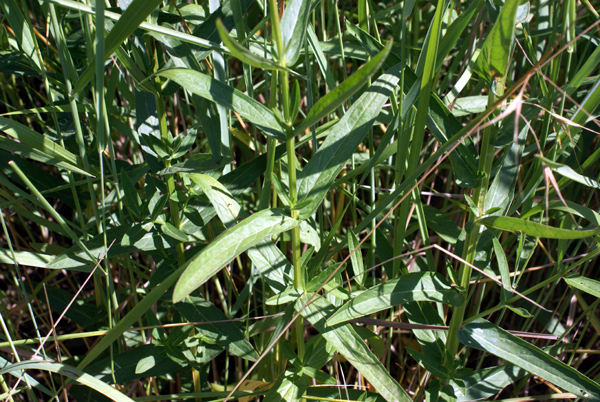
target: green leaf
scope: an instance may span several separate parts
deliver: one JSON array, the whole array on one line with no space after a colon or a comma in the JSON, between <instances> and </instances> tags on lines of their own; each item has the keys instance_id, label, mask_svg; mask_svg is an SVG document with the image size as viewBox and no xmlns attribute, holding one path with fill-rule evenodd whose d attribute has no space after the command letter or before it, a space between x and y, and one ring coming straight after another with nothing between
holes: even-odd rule
<instances>
[{"instance_id":1,"label":"green leaf","mask_svg":"<svg viewBox=\"0 0 600 402\"><path fill-rule=\"evenodd\" d=\"M299 221L292 218L280 209L269 209L260 211L245 219L219 236L187 262L184 266L184 271L176 285L173 295L173 301L178 302L200 286L236 257L249 248L256 245L263 239L289 230L299 225Z\"/></svg>"},{"instance_id":2,"label":"green leaf","mask_svg":"<svg viewBox=\"0 0 600 402\"><path fill-rule=\"evenodd\" d=\"M334 306L325 299L317 296L311 303L304 307L310 296L306 294L296 302L296 308L319 332L335 350L341 354L364 376L387 401L402 402L408 402L413 401L397 382L391 376L388 371L368 348L364 341L357 333L350 324L344 323L326 328L324 323L334 310Z\"/></svg>"},{"instance_id":3,"label":"green leaf","mask_svg":"<svg viewBox=\"0 0 600 402\"><path fill-rule=\"evenodd\" d=\"M15 258L17 263L21 265L26 266L42 268L48 268L47 265L49 262L53 260L54 256L46 254L27 251L22 251L14 250ZM0 264L14 264L13 256L10 249L0 248Z\"/></svg>"},{"instance_id":4,"label":"green leaf","mask_svg":"<svg viewBox=\"0 0 600 402\"><path fill-rule=\"evenodd\" d=\"M166 235L172 238L181 242L189 242L190 238L181 230L177 228L169 222L165 222L161 227L161 231Z\"/></svg>"},{"instance_id":5,"label":"green leaf","mask_svg":"<svg viewBox=\"0 0 600 402\"><path fill-rule=\"evenodd\" d=\"M500 366L492 367L470 372L460 377L460 381L464 383L464 387L460 386L456 382L452 381L455 393L458 398L458 402L463 402L479 400L486 400L501 391L507 386L515 382L526 375L526 371L517 366L508 363Z\"/></svg>"},{"instance_id":6,"label":"green leaf","mask_svg":"<svg viewBox=\"0 0 600 402\"><path fill-rule=\"evenodd\" d=\"M561 175L591 188L600 189L600 183L593 179L585 176L577 172L570 167L566 165L556 162L542 156L538 155L537 156L541 161L553 171Z\"/></svg>"},{"instance_id":7,"label":"green leaf","mask_svg":"<svg viewBox=\"0 0 600 402\"><path fill-rule=\"evenodd\" d=\"M364 283L366 277L364 273L364 268L362 252L361 251L359 241L356 234L350 229L347 234L347 240L349 253L353 253L350 256L354 275L357 282L362 287Z\"/></svg>"},{"instance_id":8,"label":"green leaf","mask_svg":"<svg viewBox=\"0 0 600 402\"><path fill-rule=\"evenodd\" d=\"M233 198L233 197L225 187L219 182L210 176L202 174L196 173L187 175L193 182L199 186L202 191L208 198L211 203L214 207L220 219L226 227L229 227L235 223L241 209L240 205Z\"/></svg>"},{"instance_id":9,"label":"green leaf","mask_svg":"<svg viewBox=\"0 0 600 402\"><path fill-rule=\"evenodd\" d=\"M530 236L557 239L580 239L589 237L600 234L600 228L585 231L564 229L545 225L538 223L517 218L509 217L491 216L477 220L476 224L484 225L488 227L506 231L523 233Z\"/></svg>"},{"instance_id":10,"label":"green leaf","mask_svg":"<svg viewBox=\"0 0 600 402\"><path fill-rule=\"evenodd\" d=\"M294 73L289 68L279 65L275 61L267 59L251 52L250 50L240 44L236 41L232 39L221 21L219 19L216 25L221 39L225 45L231 52L233 56L242 62L257 68L268 70L282 71L290 73Z\"/></svg>"},{"instance_id":11,"label":"green leaf","mask_svg":"<svg viewBox=\"0 0 600 402\"><path fill-rule=\"evenodd\" d=\"M494 251L497 260L499 269L500 271L503 288L501 292L501 300L504 302L512 297L512 289L510 281L510 271L508 266L508 262L502 246L497 238L494 237L492 238Z\"/></svg>"},{"instance_id":12,"label":"green leaf","mask_svg":"<svg viewBox=\"0 0 600 402\"><path fill-rule=\"evenodd\" d=\"M600 298L600 282L583 276L574 274L563 278L570 286L594 296Z\"/></svg>"},{"instance_id":13,"label":"green leaf","mask_svg":"<svg viewBox=\"0 0 600 402\"><path fill-rule=\"evenodd\" d=\"M352 106L344 116L328 131L327 138L303 169L298 175L299 184L298 191L298 199L302 201L312 198L311 202L304 212L305 217L309 211L315 211L318 207L344 165L362 141L391 93L399 81L401 66L397 65L386 74L377 79L371 86Z\"/></svg>"},{"instance_id":14,"label":"green leaf","mask_svg":"<svg viewBox=\"0 0 600 402\"><path fill-rule=\"evenodd\" d=\"M98 379L80 370L68 365L56 362L42 361L23 361L8 365L0 370L0 375L16 371L32 369L46 371L56 373L71 379L82 385L90 388L118 402L134 402L131 398Z\"/></svg>"},{"instance_id":15,"label":"green leaf","mask_svg":"<svg viewBox=\"0 0 600 402\"><path fill-rule=\"evenodd\" d=\"M158 172L159 175L165 175L179 173L200 173L212 171L223 168L226 165L233 161L233 158L229 156L223 156L216 162L211 154L195 154L183 162L181 162L173 165Z\"/></svg>"},{"instance_id":16,"label":"green leaf","mask_svg":"<svg viewBox=\"0 0 600 402\"><path fill-rule=\"evenodd\" d=\"M511 334L487 321L481 319L464 325L458 332L459 340L466 345L495 355L526 370L531 373L540 377L567 391L572 393L586 400L600 400L600 385L571 367L551 356L539 348L516 336Z\"/></svg>"},{"instance_id":17,"label":"green leaf","mask_svg":"<svg viewBox=\"0 0 600 402\"><path fill-rule=\"evenodd\" d=\"M280 140L286 140L284 130L273 113L263 105L241 92L211 77L196 71L188 69L166 69L158 72L157 75L174 81L190 92L234 111L257 126L266 134Z\"/></svg>"},{"instance_id":18,"label":"green leaf","mask_svg":"<svg viewBox=\"0 0 600 402\"><path fill-rule=\"evenodd\" d=\"M458 306L464 302L464 298L440 275L432 272L416 272L406 274L373 287L363 292L341 307L327 322L328 326L370 314L402 304L415 301L433 301Z\"/></svg>"},{"instance_id":19,"label":"green leaf","mask_svg":"<svg viewBox=\"0 0 600 402\"><path fill-rule=\"evenodd\" d=\"M162 3L162 0L133 0L105 38L105 52L103 56L103 61L108 59L117 49L138 27L154 9ZM73 91L75 93L81 92L95 74L95 62L97 55L94 55L87 63L88 66L79 79ZM102 26L98 29L104 29Z\"/></svg>"},{"instance_id":20,"label":"green leaf","mask_svg":"<svg viewBox=\"0 0 600 402\"><path fill-rule=\"evenodd\" d=\"M506 0L495 23L482 46L480 55L476 62L475 71L483 78L490 81L496 76L503 80L507 71L508 63L511 53L514 37L514 31L517 12L520 0Z\"/></svg>"},{"instance_id":21,"label":"green leaf","mask_svg":"<svg viewBox=\"0 0 600 402\"><path fill-rule=\"evenodd\" d=\"M312 1L308 0L292 0L287 3L283 14L281 18L281 31L285 55L285 61L286 65L291 66L296 63L300 54L304 49L307 29Z\"/></svg>"},{"instance_id":22,"label":"green leaf","mask_svg":"<svg viewBox=\"0 0 600 402\"><path fill-rule=\"evenodd\" d=\"M264 400L271 402L299 402L303 395L310 385L310 379L306 376L287 370L286 370L283 376L280 377L273 385L265 396Z\"/></svg>"},{"instance_id":23,"label":"green leaf","mask_svg":"<svg viewBox=\"0 0 600 402\"><path fill-rule=\"evenodd\" d=\"M16 139L18 142L10 140L0 136L0 148L13 152L23 157L28 158L61 168L90 177L94 177L91 173L86 171L80 158L53 141L24 125L8 118L0 117L0 131Z\"/></svg>"},{"instance_id":24,"label":"green leaf","mask_svg":"<svg viewBox=\"0 0 600 402\"><path fill-rule=\"evenodd\" d=\"M321 98L311 109L304 120L295 130L295 135L301 134L309 127L315 124L320 120L328 115L368 83L370 78L380 69L390 52L392 47L393 42L391 40L386 47L355 73L334 89Z\"/></svg>"},{"instance_id":25,"label":"green leaf","mask_svg":"<svg viewBox=\"0 0 600 402\"><path fill-rule=\"evenodd\" d=\"M228 317L213 304L201 297L195 297L189 296L176 305L177 310L190 322L202 322L204 323L195 325L196 331L213 342L229 351L231 354L242 357L243 359L255 361L259 357L257 352L246 338L238 326L233 322L227 322Z\"/></svg>"},{"instance_id":26,"label":"green leaf","mask_svg":"<svg viewBox=\"0 0 600 402\"><path fill-rule=\"evenodd\" d=\"M120 178L127 205L133 216L138 220L142 218L142 213L141 208L142 202L133 182L127 174L124 169L121 169Z\"/></svg>"}]
</instances>

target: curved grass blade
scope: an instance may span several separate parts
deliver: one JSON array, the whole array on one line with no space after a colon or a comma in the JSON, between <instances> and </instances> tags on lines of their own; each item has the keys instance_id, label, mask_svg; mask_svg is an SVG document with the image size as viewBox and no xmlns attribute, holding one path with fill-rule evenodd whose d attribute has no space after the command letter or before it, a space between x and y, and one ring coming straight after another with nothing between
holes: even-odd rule
<instances>
[{"instance_id":1,"label":"curved grass blade","mask_svg":"<svg viewBox=\"0 0 600 402\"><path fill-rule=\"evenodd\" d=\"M22 124L8 118L0 117L0 130L11 137L15 138L18 142L13 141L0 137L0 148L13 152L21 156L59 167L87 176L93 177L92 172L87 172L84 168L80 158L56 143L47 138L43 135Z\"/></svg>"},{"instance_id":2,"label":"curved grass blade","mask_svg":"<svg viewBox=\"0 0 600 402\"><path fill-rule=\"evenodd\" d=\"M458 339L466 345L495 355L524 369L586 400L600 401L600 385L571 367L551 356L539 348L516 336L511 334L487 321L481 319L464 325L458 332Z\"/></svg>"},{"instance_id":3,"label":"curved grass blade","mask_svg":"<svg viewBox=\"0 0 600 402\"><path fill-rule=\"evenodd\" d=\"M280 209L268 209L260 211L245 219L218 237L198 253L184 265L185 269L175 287L173 295L173 302L178 302L200 286L241 253L257 244L263 239L289 230L299 225L299 221L290 217Z\"/></svg>"},{"instance_id":4,"label":"curved grass blade","mask_svg":"<svg viewBox=\"0 0 600 402\"><path fill-rule=\"evenodd\" d=\"M388 371L366 345L363 340L349 323L344 323L331 327L325 328L325 322L333 311L335 307L323 298L317 298L305 307L301 314L315 327L335 350L340 353L372 384L382 397L388 401L401 402L408 402L413 401L403 389L390 375ZM296 302L296 309L300 310L309 300L309 295L305 294Z\"/></svg>"},{"instance_id":5,"label":"curved grass blade","mask_svg":"<svg viewBox=\"0 0 600 402\"><path fill-rule=\"evenodd\" d=\"M348 111L328 132L328 137L298 175L299 182L298 197L300 201L311 200L300 215L306 216L316 210L346 162L362 141L399 80L400 76L401 66L397 65L378 78L371 86L352 106Z\"/></svg>"},{"instance_id":6,"label":"curved grass blade","mask_svg":"<svg viewBox=\"0 0 600 402\"><path fill-rule=\"evenodd\" d=\"M295 130L296 135L303 133L309 127L315 124L337 108L366 84L369 80L382 66L390 52L392 47L392 41L390 41L386 47L355 73L334 89L319 100L311 109L304 120Z\"/></svg>"},{"instance_id":7,"label":"curved grass blade","mask_svg":"<svg viewBox=\"0 0 600 402\"><path fill-rule=\"evenodd\" d=\"M488 227L506 231L523 233L530 236L557 239L580 239L589 237L600 234L600 228L585 231L564 229L545 225L538 223L517 218L496 216L489 216L476 221L476 223Z\"/></svg>"},{"instance_id":8,"label":"curved grass blade","mask_svg":"<svg viewBox=\"0 0 600 402\"><path fill-rule=\"evenodd\" d=\"M188 296L182 302L177 304L176 309L190 322L207 322L204 324L195 326L197 331L234 355L239 356L245 359L254 361L258 359L258 354L251 344L246 338L238 326L232 322L228 322L228 317L210 302L201 297L196 297ZM218 321L224 321L217 324Z\"/></svg>"},{"instance_id":9,"label":"curved grass blade","mask_svg":"<svg viewBox=\"0 0 600 402\"><path fill-rule=\"evenodd\" d=\"M328 319L326 325L331 326L339 323L370 314L402 304L417 301L433 301L458 306L464 302L464 297L454 290L444 278L438 274L430 272L417 272L405 274L400 277L375 286L363 292L344 305Z\"/></svg>"},{"instance_id":10,"label":"curved grass blade","mask_svg":"<svg viewBox=\"0 0 600 402\"><path fill-rule=\"evenodd\" d=\"M21 361L23 362L14 363L0 370L0 375L11 372L30 369L47 371L59 374L72 379L80 384L88 387L118 402L126 402L124 401L134 402L131 398L98 379L80 370L68 365L56 362L42 361Z\"/></svg>"},{"instance_id":11,"label":"curved grass blade","mask_svg":"<svg viewBox=\"0 0 600 402\"><path fill-rule=\"evenodd\" d=\"M280 140L285 140L284 130L273 113L267 108L255 100L241 92L213 78L194 70L177 68L159 71L157 75L164 77L176 82L187 90L197 95L234 111L257 126L266 134Z\"/></svg>"}]
</instances>

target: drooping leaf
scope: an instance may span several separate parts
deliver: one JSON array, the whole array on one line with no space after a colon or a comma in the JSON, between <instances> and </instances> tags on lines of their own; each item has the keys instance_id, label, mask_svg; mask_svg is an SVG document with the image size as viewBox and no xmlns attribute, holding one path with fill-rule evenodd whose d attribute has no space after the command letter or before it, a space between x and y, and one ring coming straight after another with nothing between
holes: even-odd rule
<instances>
[{"instance_id":1,"label":"drooping leaf","mask_svg":"<svg viewBox=\"0 0 600 402\"><path fill-rule=\"evenodd\" d=\"M227 322L228 318L213 304L201 297L189 296L176 305L177 310L190 322L206 322L202 324L195 325L196 330L205 337L210 339L220 346L224 348L234 355L239 356L245 359L254 361L258 359L258 354L251 344L246 338L238 326L232 322Z\"/></svg>"},{"instance_id":2,"label":"drooping leaf","mask_svg":"<svg viewBox=\"0 0 600 402\"><path fill-rule=\"evenodd\" d=\"M550 355L539 348L483 319L479 319L463 326L458 332L459 340L466 345L497 356L524 369L585 400L600 400L600 385L571 367Z\"/></svg>"},{"instance_id":3,"label":"drooping leaf","mask_svg":"<svg viewBox=\"0 0 600 402\"><path fill-rule=\"evenodd\" d=\"M241 92L209 76L193 70L187 69L166 69L158 72L157 75L173 80L190 92L234 111L257 126L266 134L280 140L285 140L284 130L279 123L273 112L260 103Z\"/></svg>"},{"instance_id":4,"label":"drooping leaf","mask_svg":"<svg viewBox=\"0 0 600 402\"><path fill-rule=\"evenodd\" d=\"M491 216L478 219L475 223L493 228L506 231L523 233L531 236L556 239L579 239L589 237L600 234L600 228L589 230L572 230L559 228L546 225L513 217Z\"/></svg>"},{"instance_id":5,"label":"drooping leaf","mask_svg":"<svg viewBox=\"0 0 600 402\"><path fill-rule=\"evenodd\" d=\"M370 314L402 304L417 301L433 301L458 306L464 302L464 297L457 292L443 277L438 274L430 272L416 272L406 274L373 287L363 292L341 307L327 322L328 326Z\"/></svg>"},{"instance_id":6,"label":"drooping leaf","mask_svg":"<svg viewBox=\"0 0 600 402\"><path fill-rule=\"evenodd\" d=\"M192 258L184 266L185 270L176 284L173 296L173 301L178 302L200 286L241 253L258 243L265 238L287 231L299 225L299 221L292 218L280 209L269 209L260 211L245 219L219 236Z\"/></svg>"},{"instance_id":7,"label":"drooping leaf","mask_svg":"<svg viewBox=\"0 0 600 402\"><path fill-rule=\"evenodd\" d=\"M600 183L593 179L576 172L572 167L551 160L542 156L536 156L542 160L545 165L553 171L565 177L589 187L596 189L600 189Z\"/></svg>"},{"instance_id":8,"label":"drooping leaf","mask_svg":"<svg viewBox=\"0 0 600 402\"><path fill-rule=\"evenodd\" d=\"M317 296L313 301L304 308L301 313L319 332L335 350L341 354L370 382L383 398L391 402L408 402L412 400L398 383L391 376L388 371L368 348L363 340L348 322L325 328L325 323L334 310L334 306L325 299ZM296 309L300 311L310 298L306 294L296 302Z\"/></svg>"},{"instance_id":9,"label":"drooping leaf","mask_svg":"<svg viewBox=\"0 0 600 402\"><path fill-rule=\"evenodd\" d=\"M308 0L290 0L287 4L281 19L281 28L285 58L285 62L287 66L293 66L297 61L300 54L304 49L307 29L312 1Z\"/></svg>"}]
</instances>

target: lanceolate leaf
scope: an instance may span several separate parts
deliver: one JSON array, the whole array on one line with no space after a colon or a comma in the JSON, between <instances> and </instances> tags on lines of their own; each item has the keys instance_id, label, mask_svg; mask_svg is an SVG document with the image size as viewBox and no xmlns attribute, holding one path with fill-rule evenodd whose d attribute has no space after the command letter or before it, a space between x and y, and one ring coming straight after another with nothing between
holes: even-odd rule
<instances>
[{"instance_id":1,"label":"lanceolate leaf","mask_svg":"<svg viewBox=\"0 0 600 402\"><path fill-rule=\"evenodd\" d=\"M218 216L226 227L228 227L235 223L240 211L241 207L233 198L227 189L219 182L210 176L196 173L187 175L194 183L198 185L204 194L208 197L210 202L214 206Z\"/></svg>"},{"instance_id":2,"label":"lanceolate leaf","mask_svg":"<svg viewBox=\"0 0 600 402\"><path fill-rule=\"evenodd\" d=\"M476 71L485 79L490 80L494 77L498 77L503 78L507 71L508 63L511 52L513 41L516 14L519 6L519 0L506 0L498 17L495 23L482 46L481 53L476 63Z\"/></svg>"},{"instance_id":3,"label":"lanceolate leaf","mask_svg":"<svg viewBox=\"0 0 600 402\"><path fill-rule=\"evenodd\" d=\"M532 373L585 400L600 400L600 385L571 367L556 359L537 347L522 339L509 333L489 322L481 319L464 325L459 331L458 336L460 341L466 345L495 355Z\"/></svg>"},{"instance_id":4,"label":"lanceolate leaf","mask_svg":"<svg viewBox=\"0 0 600 402\"><path fill-rule=\"evenodd\" d=\"M373 287L360 294L344 305L326 322L328 326L370 314L405 303L416 301L433 301L458 306L464 302L464 298L442 277L438 274L430 272L416 272L403 275L398 278Z\"/></svg>"},{"instance_id":5,"label":"lanceolate leaf","mask_svg":"<svg viewBox=\"0 0 600 402\"><path fill-rule=\"evenodd\" d=\"M558 239L580 239L600 234L600 228L582 231L565 229L549 226L534 222L512 217L489 216L479 220L475 223L500 230L523 233L531 236Z\"/></svg>"},{"instance_id":6,"label":"lanceolate leaf","mask_svg":"<svg viewBox=\"0 0 600 402\"><path fill-rule=\"evenodd\" d=\"M292 218L280 209L270 209L260 211L247 218L214 240L186 263L185 270L176 284L173 296L173 301L178 302L200 286L241 253L260 242L264 238L284 232L298 226L299 221Z\"/></svg>"},{"instance_id":7,"label":"lanceolate leaf","mask_svg":"<svg viewBox=\"0 0 600 402\"><path fill-rule=\"evenodd\" d=\"M305 41L311 6L312 1L308 0L292 0L288 2L281 19L282 36L285 54L285 59L286 65L290 66L295 64L301 52L304 48Z\"/></svg>"},{"instance_id":8,"label":"lanceolate leaf","mask_svg":"<svg viewBox=\"0 0 600 402\"><path fill-rule=\"evenodd\" d=\"M373 75L380 69L388 55L392 47L392 41L379 53L354 74L337 87L320 99L311 109L304 120L295 130L295 134L301 134L309 127L316 123L333 111L342 104L357 91L364 86Z\"/></svg>"},{"instance_id":9,"label":"lanceolate leaf","mask_svg":"<svg viewBox=\"0 0 600 402\"><path fill-rule=\"evenodd\" d=\"M232 322L227 322L228 318L216 307L210 302L201 297L196 297L188 296L182 302L177 304L176 309L190 322L206 322L206 324L195 325L196 329L201 334L211 339L218 345L228 350L230 353L243 358L254 361L258 359L258 354L244 335L238 326ZM213 323L217 321L222 321L224 322Z\"/></svg>"},{"instance_id":10,"label":"lanceolate leaf","mask_svg":"<svg viewBox=\"0 0 600 402\"><path fill-rule=\"evenodd\" d=\"M305 211L312 211L316 210L338 174L357 147L361 143L392 91L399 81L401 66L397 65L375 81L372 85L352 106L340 121L329 130L327 138L304 168L298 175L299 182L298 197L300 201L312 199Z\"/></svg>"},{"instance_id":11,"label":"lanceolate leaf","mask_svg":"<svg viewBox=\"0 0 600 402\"><path fill-rule=\"evenodd\" d=\"M394 379L390 375L387 369L382 365L374 354L369 349L363 340L348 322L325 328L325 321L335 308L325 298L317 297L302 310L302 314L323 336L332 347L346 358L375 388L387 401L402 402L408 402L412 400ZM296 310L300 310L310 297L305 295L297 301Z\"/></svg>"},{"instance_id":12,"label":"lanceolate leaf","mask_svg":"<svg viewBox=\"0 0 600 402\"><path fill-rule=\"evenodd\" d=\"M275 61L267 59L253 53L248 49L238 43L229 36L229 34L220 19L217 23L217 28L222 41L229 49L234 57L241 61L254 67L269 70L273 70L291 72L291 70L276 63Z\"/></svg>"},{"instance_id":13,"label":"lanceolate leaf","mask_svg":"<svg viewBox=\"0 0 600 402\"><path fill-rule=\"evenodd\" d=\"M592 279L579 275L572 275L567 277L563 278L569 285L582 291L592 295L596 297L600 298L600 282L596 280Z\"/></svg>"},{"instance_id":14,"label":"lanceolate leaf","mask_svg":"<svg viewBox=\"0 0 600 402\"><path fill-rule=\"evenodd\" d=\"M188 69L166 69L157 73L157 75L173 80L187 90L199 96L223 106L236 112L246 119L254 124L261 129L264 133L281 140L285 140L284 130L281 126L272 112L260 103L241 92L211 77L196 71Z\"/></svg>"}]
</instances>

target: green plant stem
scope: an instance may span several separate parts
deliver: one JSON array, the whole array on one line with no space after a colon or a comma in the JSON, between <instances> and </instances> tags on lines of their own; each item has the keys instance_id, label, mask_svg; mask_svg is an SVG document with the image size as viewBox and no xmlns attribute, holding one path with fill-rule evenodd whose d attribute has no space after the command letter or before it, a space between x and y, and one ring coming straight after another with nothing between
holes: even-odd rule
<instances>
[{"instance_id":1,"label":"green plant stem","mask_svg":"<svg viewBox=\"0 0 600 402\"><path fill-rule=\"evenodd\" d=\"M485 206L485 201L491 172L494 153L493 141L494 129L490 124L483 130L478 171L479 182L474 190L473 196L473 200L480 212L483 213ZM461 290L467 297L472 270L471 266L474 261L481 227L473 223L479 218L474 211L470 211L468 220L471 225L471 229L467 234L462 258L469 264L462 264L459 273ZM447 369L451 370L458 350L458 330L463 323L467 304L466 300L461 306L454 308L451 320L449 326L449 331L446 344L446 354L444 358L444 364ZM489 92L488 105L494 104L497 99L493 91ZM503 88L504 84L504 80L498 83L498 88Z\"/></svg>"},{"instance_id":2,"label":"green plant stem","mask_svg":"<svg viewBox=\"0 0 600 402\"><path fill-rule=\"evenodd\" d=\"M173 226L179 229L181 225L179 205L172 197L176 190L175 186L174 175L170 174L166 178L168 194L168 199L170 214L170 219ZM168 140L169 136L166 118L166 112L164 103L159 93L155 95L160 132L162 138ZM184 264L185 262L183 243L179 242L176 246L177 259L180 266ZM164 160L165 168L171 167L171 160Z\"/></svg>"}]
</instances>

